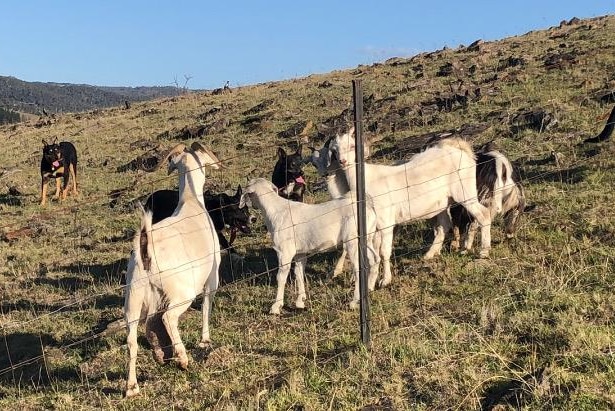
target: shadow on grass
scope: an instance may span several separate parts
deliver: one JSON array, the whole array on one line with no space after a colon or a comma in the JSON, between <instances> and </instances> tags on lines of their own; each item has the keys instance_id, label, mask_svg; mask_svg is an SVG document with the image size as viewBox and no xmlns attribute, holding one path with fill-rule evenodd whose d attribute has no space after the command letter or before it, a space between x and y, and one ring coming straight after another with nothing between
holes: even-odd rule
<instances>
[{"instance_id":1,"label":"shadow on grass","mask_svg":"<svg viewBox=\"0 0 615 411\"><path fill-rule=\"evenodd\" d=\"M545 368L544 366L532 373L526 375L519 379L509 379L497 382L489 386L485 391L483 399L481 401L481 411L490 411L497 408L502 405L512 406L516 409L522 409L532 402L534 398L533 388L541 383Z\"/></svg>"},{"instance_id":2,"label":"shadow on grass","mask_svg":"<svg viewBox=\"0 0 615 411\"><path fill-rule=\"evenodd\" d=\"M55 268L55 270L72 274L78 274L78 276L69 276L57 278L41 277L34 280L34 283L38 285L49 285L64 290L73 292L82 289L87 288L95 284L119 285L125 283L125 272L128 262L128 258L122 258L118 260L107 264L72 264ZM45 266L43 273L48 272Z\"/></svg>"},{"instance_id":3,"label":"shadow on grass","mask_svg":"<svg viewBox=\"0 0 615 411\"><path fill-rule=\"evenodd\" d=\"M242 281L254 286L275 286L278 267L278 260L276 252L271 248L266 247L256 250L250 250L244 255L235 254L223 256L220 271L220 284L222 285ZM340 255L340 250L333 250L324 252L309 257L307 263L305 270L306 276L314 277L325 280L331 277L333 271L333 267ZM288 281L294 281L294 264L292 265ZM314 269L314 267L321 267L324 263L327 267L326 271Z\"/></svg>"},{"instance_id":4,"label":"shadow on grass","mask_svg":"<svg viewBox=\"0 0 615 411\"><path fill-rule=\"evenodd\" d=\"M25 386L32 385L36 387L46 387L56 381L81 381L78 372L75 368L67 367L52 368L48 367L44 347L57 345L57 341L47 334L17 333L5 335L3 344L0 344L0 380L3 384Z\"/></svg>"},{"instance_id":5,"label":"shadow on grass","mask_svg":"<svg viewBox=\"0 0 615 411\"><path fill-rule=\"evenodd\" d=\"M102 295L96 295L80 304L70 303L58 303L48 304L37 302L39 298L33 298L32 300L22 299L15 301L2 301L0 304L0 313L8 314L14 311L19 311L30 312L36 315L52 312L69 312L82 311L85 305L93 305L98 309L103 309L123 306L123 297L118 294L106 294Z\"/></svg>"},{"instance_id":6,"label":"shadow on grass","mask_svg":"<svg viewBox=\"0 0 615 411\"><path fill-rule=\"evenodd\" d=\"M22 202L20 198L9 194L0 194L0 205L4 205L11 206L19 207L22 206Z\"/></svg>"},{"instance_id":7,"label":"shadow on grass","mask_svg":"<svg viewBox=\"0 0 615 411\"><path fill-rule=\"evenodd\" d=\"M567 169L544 171L539 170L525 171L520 170L521 179L523 184L548 183L554 183L577 184L583 182L585 179L587 171L587 167L583 166L579 166Z\"/></svg>"}]
</instances>

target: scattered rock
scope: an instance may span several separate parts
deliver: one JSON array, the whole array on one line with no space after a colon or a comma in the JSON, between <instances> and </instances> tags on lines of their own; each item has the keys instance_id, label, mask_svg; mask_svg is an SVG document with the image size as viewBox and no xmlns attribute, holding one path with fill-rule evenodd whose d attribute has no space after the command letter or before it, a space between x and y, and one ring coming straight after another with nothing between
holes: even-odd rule
<instances>
[{"instance_id":1,"label":"scattered rock","mask_svg":"<svg viewBox=\"0 0 615 411\"><path fill-rule=\"evenodd\" d=\"M482 39L478 39L469 45L467 48L468 51L479 51L483 42L483 40Z\"/></svg>"},{"instance_id":2,"label":"scattered rock","mask_svg":"<svg viewBox=\"0 0 615 411\"><path fill-rule=\"evenodd\" d=\"M256 114L261 112L269 108L274 102L272 99L268 99L247 110L242 113L243 115L248 116Z\"/></svg>"},{"instance_id":3,"label":"scattered rock","mask_svg":"<svg viewBox=\"0 0 615 411\"><path fill-rule=\"evenodd\" d=\"M558 123L553 115L542 108L537 109L522 111L514 115L510 121L510 126L511 130L514 134L526 129L531 129L539 132L543 132L548 130Z\"/></svg>"},{"instance_id":4,"label":"scattered rock","mask_svg":"<svg viewBox=\"0 0 615 411\"><path fill-rule=\"evenodd\" d=\"M454 75L458 77L463 76L464 72L464 68L460 64L456 62L448 62L441 66L440 67L435 76L444 77Z\"/></svg>"},{"instance_id":5,"label":"scattered rock","mask_svg":"<svg viewBox=\"0 0 615 411\"><path fill-rule=\"evenodd\" d=\"M144 117L153 115L161 113L160 112L160 110L153 108L148 108L143 110L136 116L140 117Z\"/></svg>"},{"instance_id":6,"label":"scattered rock","mask_svg":"<svg viewBox=\"0 0 615 411\"><path fill-rule=\"evenodd\" d=\"M503 59L498 62L497 71L502 71L509 68L520 66L524 66L526 63L525 59L521 57L516 57L510 56L506 59Z\"/></svg>"},{"instance_id":7,"label":"scattered rock","mask_svg":"<svg viewBox=\"0 0 615 411\"><path fill-rule=\"evenodd\" d=\"M577 63L576 56L572 53L569 52L567 53L551 54L545 58L544 62L545 68L549 70L554 69L563 69L568 68Z\"/></svg>"}]
</instances>

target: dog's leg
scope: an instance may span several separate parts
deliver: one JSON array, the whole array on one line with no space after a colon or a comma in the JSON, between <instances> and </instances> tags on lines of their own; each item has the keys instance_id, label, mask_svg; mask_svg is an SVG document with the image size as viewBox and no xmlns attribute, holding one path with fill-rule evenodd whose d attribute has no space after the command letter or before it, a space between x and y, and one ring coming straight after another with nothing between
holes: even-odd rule
<instances>
[{"instance_id":1,"label":"dog's leg","mask_svg":"<svg viewBox=\"0 0 615 411\"><path fill-rule=\"evenodd\" d=\"M69 169L70 178L72 182L72 186L73 194L76 195L78 194L77 187L77 182L75 166L74 164L70 164Z\"/></svg>"},{"instance_id":2,"label":"dog's leg","mask_svg":"<svg viewBox=\"0 0 615 411\"><path fill-rule=\"evenodd\" d=\"M65 200L67 196L69 189L70 176L71 174L69 170L69 173L65 174L62 179L62 200ZM70 166L69 169L70 171Z\"/></svg>"},{"instance_id":3,"label":"dog's leg","mask_svg":"<svg viewBox=\"0 0 615 411\"><path fill-rule=\"evenodd\" d=\"M41 188L41 200L40 204L41 206L45 206L46 205L47 187L48 180L44 178L42 179Z\"/></svg>"},{"instance_id":4,"label":"dog's leg","mask_svg":"<svg viewBox=\"0 0 615 411\"><path fill-rule=\"evenodd\" d=\"M54 199L59 199L60 197L60 193L61 183L59 178L55 178L56 186L56 190L54 195Z\"/></svg>"}]
</instances>

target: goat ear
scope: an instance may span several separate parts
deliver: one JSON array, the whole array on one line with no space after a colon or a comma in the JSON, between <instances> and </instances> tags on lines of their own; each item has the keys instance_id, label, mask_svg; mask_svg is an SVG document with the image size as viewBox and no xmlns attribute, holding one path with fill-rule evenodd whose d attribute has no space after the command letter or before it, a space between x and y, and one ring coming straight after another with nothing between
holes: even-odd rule
<instances>
[{"instance_id":1,"label":"goat ear","mask_svg":"<svg viewBox=\"0 0 615 411\"><path fill-rule=\"evenodd\" d=\"M204 146L200 143L195 141L195 142L192 143L190 147L193 151L199 151L207 153L210 151Z\"/></svg>"},{"instance_id":2,"label":"goat ear","mask_svg":"<svg viewBox=\"0 0 615 411\"><path fill-rule=\"evenodd\" d=\"M175 146L164 153L156 165L150 168L143 168L147 172L152 172L162 168L165 163L167 163L169 167L169 173L175 169L171 164L171 159L175 157L175 156L184 152L185 146L183 143L180 143Z\"/></svg>"},{"instance_id":3,"label":"goat ear","mask_svg":"<svg viewBox=\"0 0 615 411\"><path fill-rule=\"evenodd\" d=\"M170 175L173 171L177 170L177 164L176 157L180 155L180 153L177 153L173 155L168 157L167 161L168 163L167 175Z\"/></svg>"},{"instance_id":4,"label":"goat ear","mask_svg":"<svg viewBox=\"0 0 615 411\"><path fill-rule=\"evenodd\" d=\"M277 153L279 158L282 159L286 157L286 153L284 149L280 147L278 147Z\"/></svg>"},{"instance_id":5,"label":"goat ear","mask_svg":"<svg viewBox=\"0 0 615 411\"><path fill-rule=\"evenodd\" d=\"M193 142L191 145L191 149L196 152L198 151L203 153L209 156L212 163L208 165L214 169L224 169L226 168L212 151L208 148L202 145L198 142Z\"/></svg>"}]
</instances>

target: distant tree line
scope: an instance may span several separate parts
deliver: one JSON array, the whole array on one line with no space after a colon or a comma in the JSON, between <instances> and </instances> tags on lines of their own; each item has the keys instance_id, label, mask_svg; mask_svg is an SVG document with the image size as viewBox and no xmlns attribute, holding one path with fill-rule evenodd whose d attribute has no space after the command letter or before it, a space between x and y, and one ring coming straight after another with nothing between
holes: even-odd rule
<instances>
[{"instance_id":1,"label":"distant tree line","mask_svg":"<svg viewBox=\"0 0 615 411\"><path fill-rule=\"evenodd\" d=\"M0 124L4 124L15 123L20 122L21 118L20 114L11 110L0 107Z\"/></svg>"},{"instance_id":2,"label":"distant tree line","mask_svg":"<svg viewBox=\"0 0 615 411\"><path fill-rule=\"evenodd\" d=\"M125 106L125 102L145 101L165 97L173 97L183 93L179 88L170 86L136 87L108 87L61 83L26 82L12 77L0 76L0 107L10 107L19 112L34 114L41 114L42 108L51 113L79 112L88 110L118 106Z\"/></svg>"}]
</instances>

